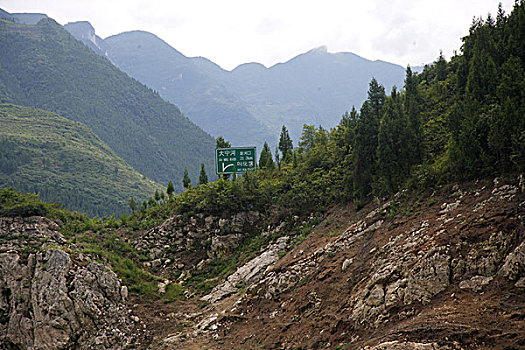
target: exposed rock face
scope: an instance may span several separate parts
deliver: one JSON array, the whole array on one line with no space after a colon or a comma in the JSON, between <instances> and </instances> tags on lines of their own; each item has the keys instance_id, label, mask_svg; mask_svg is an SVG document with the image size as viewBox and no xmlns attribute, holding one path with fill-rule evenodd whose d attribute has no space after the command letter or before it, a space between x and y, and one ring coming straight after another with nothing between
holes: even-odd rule
<instances>
[{"instance_id":1,"label":"exposed rock face","mask_svg":"<svg viewBox=\"0 0 525 350\"><path fill-rule=\"evenodd\" d=\"M147 264L153 267L165 265L168 260L177 270L190 271L202 261L208 259L215 259L223 257L230 253L239 246L246 236L255 232L261 215L255 211L238 213L228 218L222 218L198 214L189 218L179 215L170 218L159 226L147 231L135 240L134 245L137 250L147 252L154 261Z\"/></svg>"},{"instance_id":2,"label":"exposed rock face","mask_svg":"<svg viewBox=\"0 0 525 350\"><path fill-rule=\"evenodd\" d=\"M289 238L287 235L278 239L276 243L272 244L264 250L264 252L237 269L236 272L229 276L224 283L218 286L209 294L201 298L202 301L214 302L219 300L238 291L242 286L246 286L259 281L263 276L264 272L274 264L279 258L279 254L287 250Z\"/></svg>"},{"instance_id":3,"label":"exposed rock face","mask_svg":"<svg viewBox=\"0 0 525 350\"><path fill-rule=\"evenodd\" d=\"M375 257L369 274L369 278L355 285L352 291L350 321L360 324L377 325L385 321L389 314L389 309L395 305L426 304L435 296L445 290L457 280L460 288L479 292L490 283L501 266L503 276L513 281L518 281L524 275L525 265L525 247L523 243L507 256L503 266L503 261L515 236L508 233L496 232L492 234L485 240L468 244L459 240L456 246L434 244L453 225L465 225L461 215L456 212L462 208L462 199L465 194L457 188L451 203L443 203L438 220L431 226L425 219L412 229L391 237L389 242L377 252L371 251ZM370 234L385 227L381 214L391 203L387 203L382 207L371 212L362 220L349 227L340 237L290 266L277 272L270 271L261 282L250 288L250 293L271 299L297 286L298 282L319 273L323 262L328 255L347 250L367 239ZM515 199L519 189L512 185L502 185L493 189L490 197L477 204L476 209L489 204L496 206L500 203ZM343 272L349 270L357 257L343 261Z\"/></svg>"},{"instance_id":4,"label":"exposed rock face","mask_svg":"<svg viewBox=\"0 0 525 350\"><path fill-rule=\"evenodd\" d=\"M525 242L522 242L513 252L506 257L505 262L501 269L501 272L503 276L511 281L517 281L516 284L520 287L525 287L524 283L525 277Z\"/></svg>"},{"instance_id":5,"label":"exposed rock face","mask_svg":"<svg viewBox=\"0 0 525 350\"><path fill-rule=\"evenodd\" d=\"M20 243L19 239L23 239L22 243L25 243L27 239L43 241L45 243L50 241L54 243L64 243L65 241L59 231L59 227L55 222L43 217L31 217L25 218L13 217L1 218L0 216L0 233L2 240L0 247L1 251L4 251L15 246L16 244Z\"/></svg>"},{"instance_id":6,"label":"exposed rock face","mask_svg":"<svg viewBox=\"0 0 525 350\"><path fill-rule=\"evenodd\" d=\"M30 237L43 239L42 245L56 244L65 241L58 231L58 226L45 218L33 217L28 219L12 218L0 218L0 238L2 242L0 252L0 348L49 349L118 349L125 348L135 340L131 335L133 326L126 306L127 290L114 273L103 265L96 263L88 263L84 267L72 261L68 253L58 249L47 249L26 252L18 247L28 248L27 241Z\"/></svg>"}]
</instances>

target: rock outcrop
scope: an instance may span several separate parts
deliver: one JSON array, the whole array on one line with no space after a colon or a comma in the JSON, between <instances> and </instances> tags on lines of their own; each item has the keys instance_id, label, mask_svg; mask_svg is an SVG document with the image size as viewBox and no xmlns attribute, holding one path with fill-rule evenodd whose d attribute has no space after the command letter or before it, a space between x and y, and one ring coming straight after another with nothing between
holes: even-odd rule
<instances>
[{"instance_id":1,"label":"rock outcrop","mask_svg":"<svg viewBox=\"0 0 525 350\"><path fill-rule=\"evenodd\" d=\"M199 214L189 217L181 215L177 215L168 219L160 225L143 233L133 241L133 245L139 251L147 253L151 258L152 262L146 262L146 267L155 267L171 265L173 269L188 273L200 263L208 259L217 259L226 256L236 249L247 236L255 233L260 217L259 211L239 212L228 218L223 218Z\"/></svg>"},{"instance_id":2,"label":"rock outcrop","mask_svg":"<svg viewBox=\"0 0 525 350\"><path fill-rule=\"evenodd\" d=\"M250 287L227 318L222 318L223 329L234 334L251 334L249 338L272 347L289 348L299 344L317 347L321 344L332 344L329 339L339 339L339 344L352 344L357 347L372 344L375 334L381 334L372 349L460 349L466 344L485 344L485 348L506 348L525 344L525 334L522 328L525 280L525 206L524 195L515 181L496 179L493 184L461 186L457 185L439 195L433 194L422 204L405 203L414 213L389 216L401 203L403 194L398 194L393 200L360 216L340 236L335 236L316 249L311 246L304 254L296 253L274 268L267 269L261 279ZM283 332L275 339L260 337L254 332L257 327L274 322L275 316L283 322ZM295 338L305 333L313 336L300 342ZM493 310L491 316L479 316L487 309ZM385 343L385 334L391 334Z\"/></svg>"},{"instance_id":3,"label":"rock outcrop","mask_svg":"<svg viewBox=\"0 0 525 350\"><path fill-rule=\"evenodd\" d=\"M80 264L74 261L66 251L57 248L65 241L54 222L40 217L24 218L0 218L0 348L47 349L124 349L138 340L133 334L134 323L130 320L130 313L126 306L127 289L110 269L101 264L92 262Z\"/></svg>"},{"instance_id":4,"label":"rock outcrop","mask_svg":"<svg viewBox=\"0 0 525 350\"><path fill-rule=\"evenodd\" d=\"M215 302L236 292L241 288L260 281L267 270L280 258L280 254L286 252L288 247L289 237L287 236L283 236L277 240L277 242L269 245L262 253L240 267L221 284L213 289L211 293L201 298L201 300L209 302Z\"/></svg>"}]
</instances>

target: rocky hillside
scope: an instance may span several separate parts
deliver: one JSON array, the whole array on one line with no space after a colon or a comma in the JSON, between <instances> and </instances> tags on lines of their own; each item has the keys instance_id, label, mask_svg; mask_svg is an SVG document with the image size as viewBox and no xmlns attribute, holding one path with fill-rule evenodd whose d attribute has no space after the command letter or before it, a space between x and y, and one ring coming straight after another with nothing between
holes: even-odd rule
<instances>
[{"instance_id":1,"label":"rocky hillside","mask_svg":"<svg viewBox=\"0 0 525 350\"><path fill-rule=\"evenodd\" d=\"M212 292L200 298L207 305L203 310L196 307L170 314L174 324L187 324L182 328L159 327L152 323L153 330L166 349L197 349L205 347L228 349L241 347L248 349L264 347L274 349L321 348L344 349L516 349L525 347L525 253L524 232L525 186L522 176L520 182L494 179L493 183L481 182L442 187L438 190L416 195L401 193L392 201L376 206L368 206L356 213L351 207L335 209L305 240L283 257L292 235L283 230L277 240L215 287Z\"/></svg>"},{"instance_id":2,"label":"rocky hillside","mask_svg":"<svg viewBox=\"0 0 525 350\"><path fill-rule=\"evenodd\" d=\"M140 324L134 322L135 317L127 307L128 290L111 270L102 264L93 262L79 254L79 248L69 244L60 232L57 224L45 218L36 216L27 218L0 218L0 349L120 349L140 344L143 334Z\"/></svg>"},{"instance_id":3,"label":"rocky hillside","mask_svg":"<svg viewBox=\"0 0 525 350\"><path fill-rule=\"evenodd\" d=\"M156 349L251 349L260 348L283 349L519 349L525 347L525 179L521 176L443 186L423 192L400 192L389 202L371 204L356 212L352 206L331 208L321 219L314 217L281 219L254 211L221 216L194 214L176 215L149 229L122 228L97 235L117 235L115 242L126 242L141 257L143 269L156 276L154 297L138 293L127 276L127 286L109 268L119 271L112 259L100 259L79 239L61 233L57 224L43 217L0 218L0 348L80 348L120 349L128 347Z\"/></svg>"}]
</instances>

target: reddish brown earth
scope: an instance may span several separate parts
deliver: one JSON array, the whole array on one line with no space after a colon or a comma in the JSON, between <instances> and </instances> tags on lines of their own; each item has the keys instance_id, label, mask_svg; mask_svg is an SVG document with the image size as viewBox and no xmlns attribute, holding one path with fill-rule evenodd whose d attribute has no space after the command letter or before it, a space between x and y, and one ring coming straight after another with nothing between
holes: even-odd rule
<instances>
[{"instance_id":1,"label":"reddish brown earth","mask_svg":"<svg viewBox=\"0 0 525 350\"><path fill-rule=\"evenodd\" d=\"M383 221L380 227L364 234L346 249L332 253L324 253L313 274L307 276L287 290L268 299L254 288L204 307L197 297L169 304L160 302L143 304L137 299L134 311L147 325L152 341L150 348L185 349L321 349L357 349L392 341L432 344L434 349L525 349L525 289L503 276L500 269L508 255L524 241L525 195L517 180L512 179L445 186L437 190L397 196L397 210L389 215L390 208L380 211L369 220L365 217L378 206L371 204L356 212L352 205L330 209L326 218L304 241L276 263L272 271L279 273L289 270L321 248L340 239L347 228L361 220L369 225L379 218ZM363 323L352 321L350 317L362 287L370 280L374 267L379 258L387 259L385 246L399 236L425 226L427 241L413 246L411 253L422 256L437 247L443 247L452 261L469 257L470 261L483 261L493 251L501 252L501 259L496 261L492 280L478 291L458 287L460 282L480 273L468 272L468 262L465 272L457 276L451 273L445 287L426 302L396 303L387 307L382 319ZM217 313L216 328L198 330L196 324ZM508 183L513 188L499 197L497 189ZM344 272L341 267L346 259L353 260ZM446 203L460 203L444 213ZM473 246L479 256L472 257Z\"/></svg>"}]
</instances>

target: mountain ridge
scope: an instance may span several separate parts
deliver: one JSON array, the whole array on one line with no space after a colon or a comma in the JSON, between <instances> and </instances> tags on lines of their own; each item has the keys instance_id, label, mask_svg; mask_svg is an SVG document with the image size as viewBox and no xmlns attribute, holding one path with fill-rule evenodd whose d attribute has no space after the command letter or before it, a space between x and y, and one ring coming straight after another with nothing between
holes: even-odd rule
<instances>
[{"instance_id":1,"label":"mountain ridge","mask_svg":"<svg viewBox=\"0 0 525 350\"><path fill-rule=\"evenodd\" d=\"M223 136L237 146L255 142L259 147L266 140L272 145L277 143L277 137L283 124L287 126L293 139L298 140L304 124L322 125L329 128L336 125L343 114L353 106L359 107L366 97L364 92L369 81L374 77L384 84L388 92L393 86L402 86L406 68L380 60L372 61L350 52L329 53L325 45L297 55L284 62L280 62L268 67L256 62L244 63L229 71L205 57L188 57L154 34L139 30L125 32L107 37L105 41L109 46L113 45L109 59L125 72L159 92L166 99L180 106L184 114L214 136ZM138 46L148 45L155 53L139 52ZM263 137L249 133L251 129L263 130ZM327 81L321 86L313 86L320 81ZM185 76L193 80L186 83ZM168 60L165 55L173 55ZM165 81L170 76L172 81ZM246 125L241 128L236 125ZM149 38L152 42L146 43Z\"/></svg>"},{"instance_id":2,"label":"mountain ridge","mask_svg":"<svg viewBox=\"0 0 525 350\"><path fill-rule=\"evenodd\" d=\"M35 25L24 25L5 20L0 21L0 44L4 53L0 58L0 94L7 102L47 110L87 125L121 157L141 173L161 183L167 183L171 178L178 191L183 188L177 179L183 178L183 170L186 165L192 178L197 178L202 162L208 170L213 168L214 139L181 114L178 107L163 100L157 93L121 71L105 58L98 55L76 39L52 19L42 19Z\"/></svg>"},{"instance_id":3,"label":"mountain ridge","mask_svg":"<svg viewBox=\"0 0 525 350\"><path fill-rule=\"evenodd\" d=\"M221 69L208 60L188 58L161 39L151 33L143 31L132 31L106 38L105 42L111 49L108 58L118 67L131 76L159 92L162 97L180 106L184 114L206 131L216 137L222 136L237 146L254 144L260 146L272 136L247 110L240 99L229 92L222 82L211 77L199 65L204 65L208 69Z\"/></svg>"},{"instance_id":4,"label":"mountain ridge","mask_svg":"<svg viewBox=\"0 0 525 350\"><path fill-rule=\"evenodd\" d=\"M269 144L274 144L283 124L287 126L293 139L298 140L304 124L312 124L333 127L338 123L342 115L354 105L358 107L367 96L364 92L369 81L374 77L384 84L388 91L393 85L402 86L406 68L393 64L380 61L371 61L353 53L342 52L329 53L325 47L312 49L283 62L268 67L256 62L242 64L230 71L225 70L207 59L186 57L182 65L195 65L197 70L204 71L209 79L224 87L226 91L236 97L245 109L262 124L269 128L274 136ZM150 62L150 67L155 65ZM325 82L319 86L319 82Z\"/></svg>"}]
</instances>

